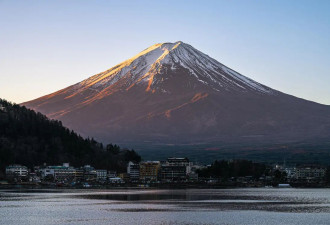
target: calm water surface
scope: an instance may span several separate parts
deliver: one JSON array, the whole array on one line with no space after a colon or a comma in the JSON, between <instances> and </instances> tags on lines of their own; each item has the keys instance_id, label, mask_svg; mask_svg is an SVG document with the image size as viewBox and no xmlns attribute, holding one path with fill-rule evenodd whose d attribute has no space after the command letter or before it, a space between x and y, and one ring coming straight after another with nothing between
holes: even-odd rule
<instances>
[{"instance_id":1,"label":"calm water surface","mask_svg":"<svg viewBox=\"0 0 330 225\"><path fill-rule=\"evenodd\" d=\"M199 225L214 224L229 225L233 224L259 225L263 224L270 225L287 224L312 225L330 224L330 189L280 189L271 188L267 189L220 189L160 190L136 190L132 189L126 190L0 190L0 224L10 225L25 224L23 225L74 224L82 225L87 224L99 225L108 224L122 224L179 225Z\"/></svg>"}]
</instances>

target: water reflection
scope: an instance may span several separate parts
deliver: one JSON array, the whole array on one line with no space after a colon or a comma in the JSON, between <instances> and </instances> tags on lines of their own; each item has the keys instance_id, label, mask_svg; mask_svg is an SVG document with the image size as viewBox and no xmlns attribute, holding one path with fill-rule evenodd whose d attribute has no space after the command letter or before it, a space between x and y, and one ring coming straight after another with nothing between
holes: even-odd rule
<instances>
[{"instance_id":1,"label":"water reflection","mask_svg":"<svg viewBox=\"0 0 330 225\"><path fill-rule=\"evenodd\" d=\"M0 190L0 224L110 224L220 224L297 224L301 225L314 224L329 224L330 214L330 190L326 189L238 189L212 190L208 189L174 190L139 190L135 189L117 190Z\"/></svg>"}]
</instances>

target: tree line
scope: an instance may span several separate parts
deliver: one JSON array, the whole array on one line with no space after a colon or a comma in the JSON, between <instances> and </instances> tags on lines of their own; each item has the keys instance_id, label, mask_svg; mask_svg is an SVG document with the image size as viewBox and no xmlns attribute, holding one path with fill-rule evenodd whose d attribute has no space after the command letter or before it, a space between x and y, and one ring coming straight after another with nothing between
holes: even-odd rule
<instances>
[{"instance_id":1,"label":"tree line","mask_svg":"<svg viewBox=\"0 0 330 225\"><path fill-rule=\"evenodd\" d=\"M25 165L31 167L45 163L50 164L59 164L65 162L69 162L74 166L78 167L86 164L90 164L97 168L102 168L112 170L124 171L128 161L134 161L138 162L142 159L134 150L122 149L117 145L109 144L105 146L91 138L84 138L73 131L63 126L60 121L48 119L45 115L41 114L22 106L0 99L0 171L4 171L5 166L16 163Z\"/></svg>"},{"instance_id":2,"label":"tree line","mask_svg":"<svg viewBox=\"0 0 330 225\"><path fill-rule=\"evenodd\" d=\"M220 178L225 180L234 177L240 177L251 176L257 179L263 175L269 175L271 169L264 164L254 162L247 160L219 160L221 161L215 160L211 165L211 166L201 169L197 171L200 177L209 178L207 177Z\"/></svg>"}]
</instances>

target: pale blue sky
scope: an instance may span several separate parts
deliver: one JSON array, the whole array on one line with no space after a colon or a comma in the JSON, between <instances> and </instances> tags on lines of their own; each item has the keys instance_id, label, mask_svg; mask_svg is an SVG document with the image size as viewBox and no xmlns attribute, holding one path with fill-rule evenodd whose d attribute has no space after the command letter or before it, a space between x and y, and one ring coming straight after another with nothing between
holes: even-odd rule
<instances>
[{"instance_id":1,"label":"pale blue sky","mask_svg":"<svg viewBox=\"0 0 330 225\"><path fill-rule=\"evenodd\" d=\"M307 99L330 105L330 1L277 0L207 1L105 1L66 0L62 1L30 1L0 0L0 97L18 103L36 98L63 88L109 68L134 55L153 44L161 42L174 42L180 40L191 45L235 70L259 82L284 92Z\"/></svg>"}]
</instances>

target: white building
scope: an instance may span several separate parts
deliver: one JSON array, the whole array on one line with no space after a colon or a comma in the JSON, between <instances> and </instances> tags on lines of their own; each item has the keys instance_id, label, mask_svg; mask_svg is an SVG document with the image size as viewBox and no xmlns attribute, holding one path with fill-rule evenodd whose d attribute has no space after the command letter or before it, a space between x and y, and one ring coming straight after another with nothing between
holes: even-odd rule
<instances>
[{"instance_id":1,"label":"white building","mask_svg":"<svg viewBox=\"0 0 330 225\"><path fill-rule=\"evenodd\" d=\"M76 172L75 168L71 167L70 167L68 163L65 163L61 166L48 166L39 170L42 179L44 179L47 177L51 177L55 180L70 180L75 178Z\"/></svg>"},{"instance_id":2,"label":"white building","mask_svg":"<svg viewBox=\"0 0 330 225\"><path fill-rule=\"evenodd\" d=\"M107 178L107 170L96 170L97 180L100 181L105 181Z\"/></svg>"},{"instance_id":3,"label":"white building","mask_svg":"<svg viewBox=\"0 0 330 225\"><path fill-rule=\"evenodd\" d=\"M10 165L6 167L6 177L11 178L26 178L28 175L28 170L26 166L18 165Z\"/></svg>"},{"instance_id":4,"label":"white building","mask_svg":"<svg viewBox=\"0 0 330 225\"><path fill-rule=\"evenodd\" d=\"M127 169L127 173L129 176L131 180L132 180L136 179L135 180L139 179L140 175L140 165L132 162L130 161L128 164Z\"/></svg>"},{"instance_id":5,"label":"white building","mask_svg":"<svg viewBox=\"0 0 330 225\"><path fill-rule=\"evenodd\" d=\"M295 178L299 180L320 180L324 179L326 173L326 169L325 167L315 166L301 166L296 168Z\"/></svg>"}]
</instances>

